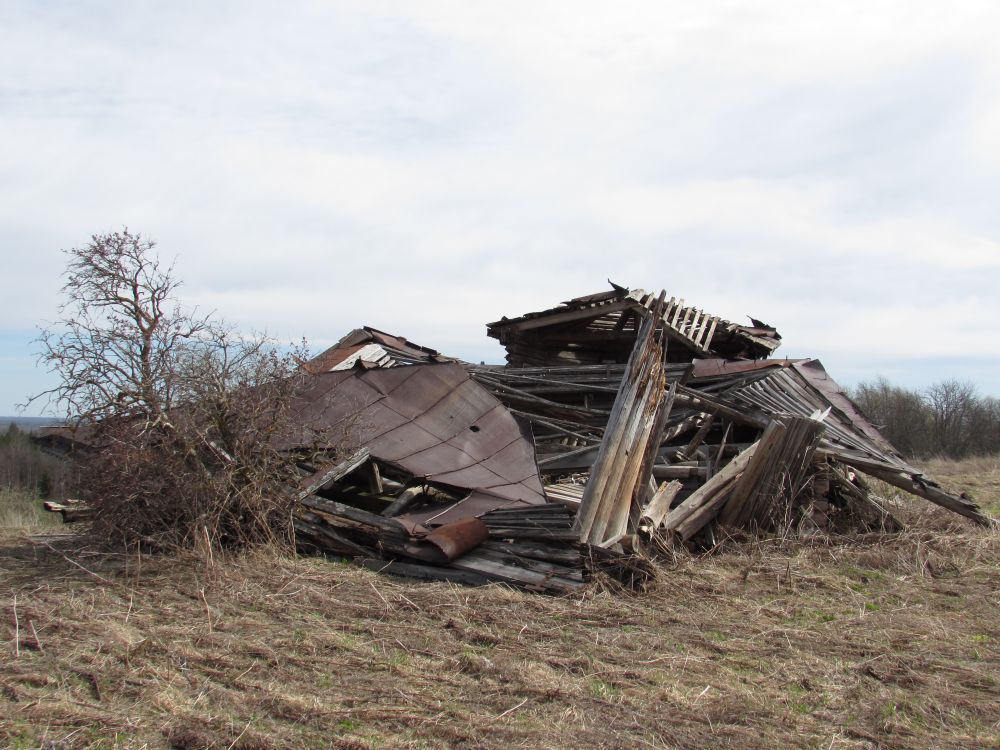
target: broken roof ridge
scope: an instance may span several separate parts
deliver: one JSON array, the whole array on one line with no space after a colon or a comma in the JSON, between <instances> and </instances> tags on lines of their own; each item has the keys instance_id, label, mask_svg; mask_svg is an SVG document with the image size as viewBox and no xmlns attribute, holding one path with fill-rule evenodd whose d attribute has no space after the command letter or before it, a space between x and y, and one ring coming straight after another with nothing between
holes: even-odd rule
<instances>
[{"instance_id":1,"label":"broken roof ridge","mask_svg":"<svg viewBox=\"0 0 1000 750\"><path fill-rule=\"evenodd\" d=\"M656 296L639 287L625 287L609 281L613 290L573 298L554 307L500 320L487 324L488 335L499 340L508 350L507 363L516 366L547 364L595 364L624 361L631 349L639 319L647 314ZM670 297L660 317L671 339L684 347L680 350L698 358L759 359L770 357L780 344L781 337L774 328L766 325L743 326L690 304L684 298ZM751 317L751 324L760 323Z\"/></svg>"}]
</instances>

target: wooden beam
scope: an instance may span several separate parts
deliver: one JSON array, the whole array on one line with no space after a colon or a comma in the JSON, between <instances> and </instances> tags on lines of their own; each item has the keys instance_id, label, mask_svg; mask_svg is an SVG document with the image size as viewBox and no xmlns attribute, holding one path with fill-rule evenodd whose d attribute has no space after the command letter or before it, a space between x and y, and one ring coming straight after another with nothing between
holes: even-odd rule
<instances>
[{"instance_id":1,"label":"wooden beam","mask_svg":"<svg viewBox=\"0 0 1000 750\"><path fill-rule=\"evenodd\" d=\"M634 308L635 302L631 300L624 300L619 302L549 314L514 322L507 322L501 323L496 327L521 332L584 319L601 317L611 312L622 311Z\"/></svg>"}]
</instances>

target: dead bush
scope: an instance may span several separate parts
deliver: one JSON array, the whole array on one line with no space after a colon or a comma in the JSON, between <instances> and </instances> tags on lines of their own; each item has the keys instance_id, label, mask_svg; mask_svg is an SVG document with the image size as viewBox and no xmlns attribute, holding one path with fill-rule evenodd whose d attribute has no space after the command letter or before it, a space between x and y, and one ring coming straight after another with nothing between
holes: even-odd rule
<instances>
[{"instance_id":1,"label":"dead bush","mask_svg":"<svg viewBox=\"0 0 1000 750\"><path fill-rule=\"evenodd\" d=\"M154 253L154 243L127 231L94 236L88 245L70 250L61 321L41 333L42 361L59 376L59 385L46 393L70 420L78 446L80 496L96 510L91 528L97 540L126 545L141 544L164 548L195 545L236 546L263 543L292 544L290 502L282 490L292 471L289 458L274 448L275 438L291 429L289 409L305 374L296 366L305 353L302 348L283 353L267 335L243 335L214 317L185 311L174 297L178 283Z\"/></svg>"}]
</instances>

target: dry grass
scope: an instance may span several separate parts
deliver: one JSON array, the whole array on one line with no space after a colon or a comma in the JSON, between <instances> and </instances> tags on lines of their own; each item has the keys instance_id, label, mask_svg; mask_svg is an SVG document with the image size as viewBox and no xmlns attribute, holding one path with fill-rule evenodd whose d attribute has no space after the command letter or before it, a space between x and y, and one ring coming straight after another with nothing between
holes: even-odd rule
<instances>
[{"instance_id":1,"label":"dry grass","mask_svg":"<svg viewBox=\"0 0 1000 750\"><path fill-rule=\"evenodd\" d=\"M44 511L41 500L33 493L25 490L6 487L0 487L0 529L36 529L49 527L60 526L61 522L58 516Z\"/></svg>"},{"instance_id":2,"label":"dry grass","mask_svg":"<svg viewBox=\"0 0 1000 750\"><path fill-rule=\"evenodd\" d=\"M966 459L959 461L943 458L932 459L924 462L921 467L930 475L952 490L965 492L994 515L1000 515L1000 456L994 455Z\"/></svg>"},{"instance_id":3,"label":"dry grass","mask_svg":"<svg viewBox=\"0 0 1000 750\"><path fill-rule=\"evenodd\" d=\"M10 536L0 543L0 743L10 747L177 748L718 747L912 748L997 746L1000 661L1000 536L934 509L911 516L908 531L895 537L746 543L707 558L680 557L649 595L622 596L595 589L570 598L541 597L497 587L473 589L395 580L338 563L261 553L223 559L116 556L86 551L74 538Z\"/></svg>"}]
</instances>

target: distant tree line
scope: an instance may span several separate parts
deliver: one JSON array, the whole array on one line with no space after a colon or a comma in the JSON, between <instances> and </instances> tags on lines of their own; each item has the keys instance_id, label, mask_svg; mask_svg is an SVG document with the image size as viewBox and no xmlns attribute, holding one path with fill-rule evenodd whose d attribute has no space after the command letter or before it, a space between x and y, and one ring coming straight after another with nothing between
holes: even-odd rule
<instances>
[{"instance_id":1,"label":"distant tree line","mask_svg":"<svg viewBox=\"0 0 1000 750\"><path fill-rule=\"evenodd\" d=\"M71 475L70 467L65 461L42 452L30 439L30 433L20 429L14 424L10 424L6 430L0 433L0 489L24 490L44 499L53 498L64 498L68 494Z\"/></svg>"},{"instance_id":2,"label":"distant tree line","mask_svg":"<svg viewBox=\"0 0 1000 750\"><path fill-rule=\"evenodd\" d=\"M957 459L973 456L1000 453L1000 399L978 394L976 386L969 381L943 380L922 390L911 390L893 384L881 377L871 381L861 383L848 393L871 421L878 426L889 441L907 457L920 458L939 456Z\"/></svg>"}]
</instances>

